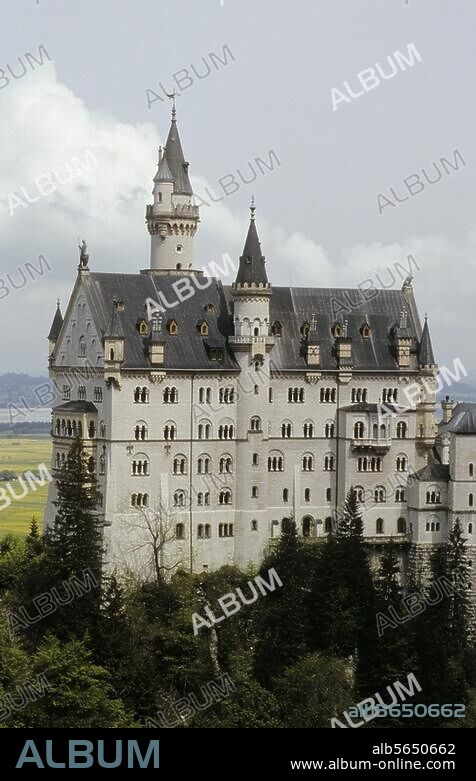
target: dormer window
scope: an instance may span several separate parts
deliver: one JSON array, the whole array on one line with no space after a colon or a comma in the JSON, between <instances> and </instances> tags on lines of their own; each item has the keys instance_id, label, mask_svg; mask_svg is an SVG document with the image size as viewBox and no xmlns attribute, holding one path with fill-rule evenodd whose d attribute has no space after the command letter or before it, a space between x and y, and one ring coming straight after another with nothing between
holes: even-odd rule
<instances>
[{"instance_id":1,"label":"dormer window","mask_svg":"<svg viewBox=\"0 0 476 781\"><path fill-rule=\"evenodd\" d=\"M310 326L308 322L307 321L303 323L300 330L303 337L307 337L308 333L309 335Z\"/></svg>"},{"instance_id":2,"label":"dormer window","mask_svg":"<svg viewBox=\"0 0 476 781\"><path fill-rule=\"evenodd\" d=\"M140 320L137 324L137 328L140 334L144 336L148 335L148 325L146 321L144 320Z\"/></svg>"},{"instance_id":3,"label":"dormer window","mask_svg":"<svg viewBox=\"0 0 476 781\"><path fill-rule=\"evenodd\" d=\"M182 244L178 244L176 247L176 252L177 254L181 254L183 250L183 246Z\"/></svg>"},{"instance_id":4,"label":"dormer window","mask_svg":"<svg viewBox=\"0 0 476 781\"><path fill-rule=\"evenodd\" d=\"M342 325L338 322L336 322L332 328L332 335L336 338L341 336L343 331Z\"/></svg>"},{"instance_id":5,"label":"dormer window","mask_svg":"<svg viewBox=\"0 0 476 781\"><path fill-rule=\"evenodd\" d=\"M202 336L208 336L209 332L209 327L207 322L205 321L200 321L197 325L197 327L199 331Z\"/></svg>"},{"instance_id":6,"label":"dormer window","mask_svg":"<svg viewBox=\"0 0 476 781\"><path fill-rule=\"evenodd\" d=\"M366 322L362 325L361 330L361 334L363 338L369 338L371 334L371 330L369 324Z\"/></svg>"},{"instance_id":7,"label":"dormer window","mask_svg":"<svg viewBox=\"0 0 476 781\"><path fill-rule=\"evenodd\" d=\"M279 321L275 321L272 326L272 334L275 336L282 336L282 326L280 322Z\"/></svg>"},{"instance_id":8,"label":"dormer window","mask_svg":"<svg viewBox=\"0 0 476 781\"><path fill-rule=\"evenodd\" d=\"M170 335L177 335L178 333L178 325L176 321L172 320L167 323L167 329Z\"/></svg>"},{"instance_id":9,"label":"dormer window","mask_svg":"<svg viewBox=\"0 0 476 781\"><path fill-rule=\"evenodd\" d=\"M204 307L204 311L207 313L213 314L215 312L215 308L213 304L209 303Z\"/></svg>"}]
</instances>

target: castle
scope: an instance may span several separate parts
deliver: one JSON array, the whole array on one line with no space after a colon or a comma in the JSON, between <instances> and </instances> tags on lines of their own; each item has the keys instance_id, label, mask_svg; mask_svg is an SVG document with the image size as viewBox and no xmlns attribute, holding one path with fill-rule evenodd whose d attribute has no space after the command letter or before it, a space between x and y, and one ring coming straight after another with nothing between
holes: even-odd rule
<instances>
[{"instance_id":1,"label":"castle","mask_svg":"<svg viewBox=\"0 0 476 781\"><path fill-rule=\"evenodd\" d=\"M153 182L153 203L145 209L151 244L150 267L135 274L93 272L83 241L77 278L63 319L58 305L49 337L49 375L62 390L62 401L52 411L53 468L62 466L74 435L83 437L90 471L96 474L103 499L97 513L103 525L108 566L146 573L154 551L162 567L212 571L227 563L244 569L258 562L291 516L304 538L325 538L351 485L363 505L364 536L378 547L392 538L405 544L410 563L426 562L433 545L444 542L455 518L459 517L473 553L476 482L476 407L446 403L439 431L435 420L437 368L427 320L422 328L409 276L400 290L388 289L362 296L362 289L273 287L273 262L265 262L258 235L254 203L234 282L230 285L205 274L194 261L193 247L199 219L173 109L169 134ZM418 402L406 407L400 403L407 387L418 385ZM345 317L334 317L334 302L344 297L353 304ZM51 484L45 520L47 526L54 522L55 483ZM167 308L149 302L171 302Z\"/></svg>"}]
</instances>

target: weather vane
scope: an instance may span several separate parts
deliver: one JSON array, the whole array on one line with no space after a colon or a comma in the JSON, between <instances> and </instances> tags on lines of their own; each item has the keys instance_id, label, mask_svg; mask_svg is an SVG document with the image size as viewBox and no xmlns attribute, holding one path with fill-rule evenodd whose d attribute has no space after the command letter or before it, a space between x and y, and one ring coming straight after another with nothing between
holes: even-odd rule
<instances>
[{"instance_id":1,"label":"weather vane","mask_svg":"<svg viewBox=\"0 0 476 781\"><path fill-rule=\"evenodd\" d=\"M172 100L172 119L176 119L176 100L177 94L175 90L171 93L166 93L167 97Z\"/></svg>"}]
</instances>

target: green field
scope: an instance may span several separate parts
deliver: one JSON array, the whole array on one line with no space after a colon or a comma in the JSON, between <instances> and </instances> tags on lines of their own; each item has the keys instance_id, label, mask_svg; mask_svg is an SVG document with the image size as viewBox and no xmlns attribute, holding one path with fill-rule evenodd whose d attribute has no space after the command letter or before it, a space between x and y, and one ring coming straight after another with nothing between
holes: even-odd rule
<instances>
[{"instance_id":1,"label":"green field","mask_svg":"<svg viewBox=\"0 0 476 781\"><path fill-rule=\"evenodd\" d=\"M49 438L27 439L20 438L16 439L0 439L0 471L7 470L20 474L28 469L38 476L38 465L44 463L51 473L51 463L52 443ZM7 495L11 500L11 504L3 508L4 502L0 502L3 509L0 509L0 536L7 534L23 535L28 532L29 527L32 517L35 516L40 528L42 528L44 508L46 504L49 485L38 487L36 491L30 490L23 499L15 500L7 489ZM12 488L19 495L22 491L22 486L16 481L12 481ZM0 487L5 488L6 482L0 482Z\"/></svg>"}]
</instances>

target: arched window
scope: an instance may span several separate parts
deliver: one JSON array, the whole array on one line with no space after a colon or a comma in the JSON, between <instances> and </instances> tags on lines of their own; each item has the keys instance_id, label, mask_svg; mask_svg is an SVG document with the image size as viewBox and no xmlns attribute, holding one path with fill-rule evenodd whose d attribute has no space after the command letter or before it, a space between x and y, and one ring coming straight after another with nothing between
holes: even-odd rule
<instances>
[{"instance_id":1,"label":"arched window","mask_svg":"<svg viewBox=\"0 0 476 781\"><path fill-rule=\"evenodd\" d=\"M251 530L253 531L257 531L258 529L258 524L257 520L253 519L251 522Z\"/></svg>"},{"instance_id":2,"label":"arched window","mask_svg":"<svg viewBox=\"0 0 476 781\"><path fill-rule=\"evenodd\" d=\"M311 492L309 488L306 488L304 491L304 500L306 503L310 502L311 496Z\"/></svg>"},{"instance_id":3,"label":"arched window","mask_svg":"<svg viewBox=\"0 0 476 781\"><path fill-rule=\"evenodd\" d=\"M396 471L399 472L405 472L406 470L407 460L405 455L399 455L396 460Z\"/></svg>"},{"instance_id":4,"label":"arched window","mask_svg":"<svg viewBox=\"0 0 476 781\"><path fill-rule=\"evenodd\" d=\"M305 454L302 458L302 471L313 471L314 467L314 462L313 455L311 454Z\"/></svg>"},{"instance_id":5,"label":"arched window","mask_svg":"<svg viewBox=\"0 0 476 781\"><path fill-rule=\"evenodd\" d=\"M233 470L233 463L232 459L230 455L227 454L220 457L219 464L219 473L226 473L231 474Z\"/></svg>"},{"instance_id":6,"label":"arched window","mask_svg":"<svg viewBox=\"0 0 476 781\"><path fill-rule=\"evenodd\" d=\"M330 421L327 421L325 425L325 437L328 438L333 438L334 436L334 422Z\"/></svg>"},{"instance_id":7,"label":"arched window","mask_svg":"<svg viewBox=\"0 0 476 781\"><path fill-rule=\"evenodd\" d=\"M211 423L208 421L202 421L198 426L198 439L210 439L211 435Z\"/></svg>"},{"instance_id":8,"label":"arched window","mask_svg":"<svg viewBox=\"0 0 476 781\"><path fill-rule=\"evenodd\" d=\"M176 321L172 320L167 323L167 329L170 335L177 335L178 331L178 325Z\"/></svg>"},{"instance_id":9,"label":"arched window","mask_svg":"<svg viewBox=\"0 0 476 781\"><path fill-rule=\"evenodd\" d=\"M284 471L284 458L282 454L277 451L272 451L268 458L268 472L280 472Z\"/></svg>"},{"instance_id":10,"label":"arched window","mask_svg":"<svg viewBox=\"0 0 476 781\"><path fill-rule=\"evenodd\" d=\"M101 475L105 475L106 458L104 454L105 453L101 454L99 459L100 469L99 474Z\"/></svg>"},{"instance_id":11,"label":"arched window","mask_svg":"<svg viewBox=\"0 0 476 781\"><path fill-rule=\"evenodd\" d=\"M205 455L201 455L197 461L197 470L198 474L207 474L210 472L210 468L211 460L209 456Z\"/></svg>"},{"instance_id":12,"label":"arched window","mask_svg":"<svg viewBox=\"0 0 476 781\"><path fill-rule=\"evenodd\" d=\"M185 507L186 505L186 494L184 490L177 490L174 492L173 499L175 508L176 507Z\"/></svg>"},{"instance_id":13,"label":"arched window","mask_svg":"<svg viewBox=\"0 0 476 781\"><path fill-rule=\"evenodd\" d=\"M439 488L436 486L430 486L426 493L426 504L437 504L441 502L441 497Z\"/></svg>"},{"instance_id":14,"label":"arched window","mask_svg":"<svg viewBox=\"0 0 476 781\"><path fill-rule=\"evenodd\" d=\"M284 438L290 438L292 434L292 426L291 422L286 421L282 423L281 428L281 437Z\"/></svg>"},{"instance_id":15,"label":"arched window","mask_svg":"<svg viewBox=\"0 0 476 781\"><path fill-rule=\"evenodd\" d=\"M468 469L470 478L474 476L474 467L473 463L470 463Z\"/></svg>"},{"instance_id":16,"label":"arched window","mask_svg":"<svg viewBox=\"0 0 476 781\"><path fill-rule=\"evenodd\" d=\"M205 534L204 535L206 539L210 539L211 535L211 528L210 524L205 524L204 531Z\"/></svg>"},{"instance_id":17,"label":"arched window","mask_svg":"<svg viewBox=\"0 0 476 781\"><path fill-rule=\"evenodd\" d=\"M134 403L148 403L149 399L149 393L148 388L144 386L145 387L136 387L134 391Z\"/></svg>"},{"instance_id":18,"label":"arched window","mask_svg":"<svg viewBox=\"0 0 476 781\"><path fill-rule=\"evenodd\" d=\"M361 421L359 421L354 423L354 439L362 439L364 436L364 423Z\"/></svg>"},{"instance_id":19,"label":"arched window","mask_svg":"<svg viewBox=\"0 0 476 781\"><path fill-rule=\"evenodd\" d=\"M468 523L468 534L472 534L473 532L473 523L469 522L471 523Z\"/></svg>"},{"instance_id":20,"label":"arched window","mask_svg":"<svg viewBox=\"0 0 476 781\"><path fill-rule=\"evenodd\" d=\"M187 473L187 458L183 455L178 455L174 458L173 465L173 473L177 475L178 474L182 474L182 475Z\"/></svg>"},{"instance_id":21,"label":"arched window","mask_svg":"<svg viewBox=\"0 0 476 781\"><path fill-rule=\"evenodd\" d=\"M365 499L365 491L363 487L361 486L355 486L354 490L354 494L356 501L360 503L364 503Z\"/></svg>"},{"instance_id":22,"label":"arched window","mask_svg":"<svg viewBox=\"0 0 476 781\"><path fill-rule=\"evenodd\" d=\"M256 486L252 486L251 491L251 497L254 498L258 498L258 487Z\"/></svg>"},{"instance_id":23,"label":"arched window","mask_svg":"<svg viewBox=\"0 0 476 781\"><path fill-rule=\"evenodd\" d=\"M199 538L203 538L204 536L204 528L203 524L198 524L197 531L197 537Z\"/></svg>"},{"instance_id":24,"label":"arched window","mask_svg":"<svg viewBox=\"0 0 476 781\"><path fill-rule=\"evenodd\" d=\"M405 489L401 487L400 487L396 489L395 496L395 502L397 503L401 503L405 502Z\"/></svg>"},{"instance_id":25,"label":"arched window","mask_svg":"<svg viewBox=\"0 0 476 781\"><path fill-rule=\"evenodd\" d=\"M88 471L91 475L92 474L94 473L96 469L96 465L95 460L92 456L88 460Z\"/></svg>"},{"instance_id":26,"label":"arched window","mask_svg":"<svg viewBox=\"0 0 476 781\"><path fill-rule=\"evenodd\" d=\"M474 503L474 494L472 493L470 493L468 497L468 502L470 507L473 507Z\"/></svg>"},{"instance_id":27,"label":"arched window","mask_svg":"<svg viewBox=\"0 0 476 781\"><path fill-rule=\"evenodd\" d=\"M314 424L308 421L304 423L303 428L303 434L304 438L313 438L314 434Z\"/></svg>"},{"instance_id":28,"label":"arched window","mask_svg":"<svg viewBox=\"0 0 476 781\"><path fill-rule=\"evenodd\" d=\"M176 438L176 424L173 422L169 421L165 424L164 429L164 439L167 440L175 440Z\"/></svg>"},{"instance_id":29,"label":"arched window","mask_svg":"<svg viewBox=\"0 0 476 781\"><path fill-rule=\"evenodd\" d=\"M407 527L405 518L400 517L397 521L397 533L401 534L405 534L406 532Z\"/></svg>"},{"instance_id":30,"label":"arched window","mask_svg":"<svg viewBox=\"0 0 476 781\"><path fill-rule=\"evenodd\" d=\"M149 461L147 456L143 454L136 454L132 463L131 468L131 472L132 476L149 476Z\"/></svg>"},{"instance_id":31,"label":"arched window","mask_svg":"<svg viewBox=\"0 0 476 781\"><path fill-rule=\"evenodd\" d=\"M272 326L272 335L281 337L282 335L282 327L280 322L279 321L275 321Z\"/></svg>"},{"instance_id":32,"label":"arched window","mask_svg":"<svg viewBox=\"0 0 476 781\"><path fill-rule=\"evenodd\" d=\"M287 503L289 500L289 490L288 488L284 488L282 494L283 499L283 503Z\"/></svg>"},{"instance_id":33,"label":"arched window","mask_svg":"<svg viewBox=\"0 0 476 781\"><path fill-rule=\"evenodd\" d=\"M252 465L255 466L259 465L259 457L258 453L253 453L252 458Z\"/></svg>"},{"instance_id":34,"label":"arched window","mask_svg":"<svg viewBox=\"0 0 476 781\"><path fill-rule=\"evenodd\" d=\"M258 416L253 416L250 421L250 430L254 432L261 432L261 418Z\"/></svg>"},{"instance_id":35,"label":"arched window","mask_svg":"<svg viewBox=\"0 0 476 781\"><path fill-rule=\"evenodd\" d=\"M382 518L378 518L376 521L376 534L383 534L384 532L384 522Z\"/></svg>"},{"instance_id":36,"label":"arched window","mask_svg":"<svg viewBox=\"0 0 476 781\"><path fill-rule=\"evenodd\" d=\"M305 516L302 521L302 535L305 537L310 537L313 526L313 518L310 516Z\"/></svg>"},{"instance_id":37,"label":"arched window","mask_svg":"<svg viewBox=\"0 0 476 781\"><path fill-rule=\"evenodd\" d=\"M369 326L367 322L363 322L365 323L361 326L361 334L363 338L369 338L371 334L370 326Z\"/></svg>"},{"instance_id":38,"label":"arched window","mask_svg":"<svg viewBox=\"0 0 476 781\"><path fill-rule=\"evenodd\" d=\"M222 505L230 505L232 502L232 493L230 489L225 489L220 492L219 497L219 504Z\"/></svg>"},{"instance_id":39,"label":"arched window","mask_svg":"<svg viewBox=\"0 0 476 781\"><path fill-rule=\"evenodd\" d=\"M331 454L326 454L324 458L324 471L334 471L334 456Z\"/></svg>"},{"instance_id":40,"label":"arched window","mask_svg":"<svg viewBox=\"0 0 476 781\"><path fill-rule=\"evenodd\" d=\"M397 422L396 431L397 438L402 439L408 438L407 437L407 430L408 428L406 422L402 421Z\"/></svg>"},{"instance_id":41,"label":"arched window","mask_svg":"<svg viewBox=\"0 0 476 781\"><path fill-rule=\"evenodd\" d=\"M233 439L234 429L233 424L220 424L218 431L218 435L219 439L224 440L228 440Z\"/></svg>"},{"instance_id":42,"label":"arched window","mask_svg":"<svg viewBox=\"0 0 476 781\"><path fill-rule=\"evenodd\" d=\"M163 392L163 403L178 403L178 391L176 387L166 387Z\"/></svg>"},{"instance_id":43,"label":"arched window","mask_svg":"<svg viewBox=\"0 0 476 781\"><path fill-rule=\"evenodd\" d=\"M382 503L386 501L386 491L385 487L381 486L377 486L375 489L374 494L374 499L375 503Z\"/></svg>"},{"instance_id":44,"label":"arched window","mask_svg":"<svg viewBox=\"0 0 476 781\"><path fill-rule=\"evenodd\" d=\"M134 437L136 441L143 441L147 439L147 426L144 421L139 421L136 425L134 431Z\"/></svg>"},{"instance_id":45,"label":"arched window","mask_svg":"<svg viewBox=\"0 0 476 781\"><path fill-rule=\"evenodd\" d=\"M185 535L185 527L183 523L177 523L175 529L175 535L177 539L184 539Z\"/></svg>"},{"instance_id":46,"label":"arched window","mask_svg":"<svg viewBox=\"0 0 476 781\"><path fill-rule=\"evenodd\" d=\"M87 345L86 344L86 340L84 336L81 336L79 340L79 356L81 357L85 357L86 355L86 349Z\"/></svg>"},{"instance_id":47,"label":"arched window","mask_svg":"<svg viewBox=\"0 0 476 781\"><path fill-rule=\"evenodd\" d=\"M324 527L324 532L327 533L331 533L332 531L332 517L327 517L325 518Z\"/></svg>"}]
</instances>

